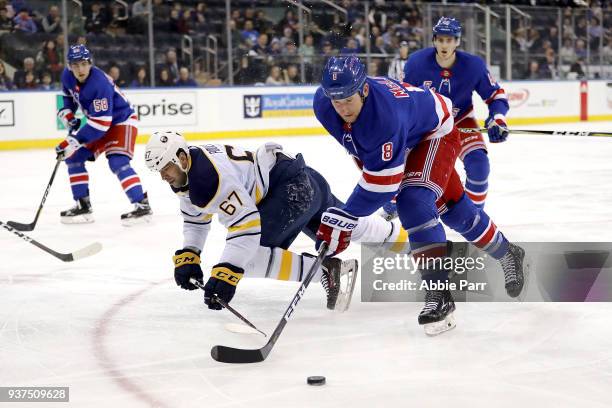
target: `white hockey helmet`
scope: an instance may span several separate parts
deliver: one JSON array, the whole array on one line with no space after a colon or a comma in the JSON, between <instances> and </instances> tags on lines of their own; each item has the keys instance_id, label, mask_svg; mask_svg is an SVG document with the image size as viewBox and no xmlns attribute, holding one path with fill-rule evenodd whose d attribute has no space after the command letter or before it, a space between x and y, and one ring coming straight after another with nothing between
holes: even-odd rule
<instances>
[{"instance_id":1,"label":"white hockey helmet","mask_svg":"<svg viewBox=\"0 0 612 408\"><path fill-rule=\"evenodd\" d=\"M164 167L171 162L179 166L183 170L178 158L178 154L182 151L189 155L188 146L184 138L180 133L173 131L159 131L152 134L145 148L145 163L150 170L159 172Z\"/></svg>"}]
</instances>

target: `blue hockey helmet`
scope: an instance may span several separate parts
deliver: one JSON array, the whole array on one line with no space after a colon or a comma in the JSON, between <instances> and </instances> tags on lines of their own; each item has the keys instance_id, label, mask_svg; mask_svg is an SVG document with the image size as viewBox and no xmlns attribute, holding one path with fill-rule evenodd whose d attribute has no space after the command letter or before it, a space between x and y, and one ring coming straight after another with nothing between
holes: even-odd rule
<instances>
[{"instance_id":1,"label":"blue hockey helmet","mask_svg":"<svg viewBox=\"0 0 612 408\"><path fill-rule=\"evenodd\" d=\"M69 47L68 54L68 61L70 64L79 61L84 60L91 61L91 54L85 45L81 44L77 44L79 45L74 45Z\"/></svg>"},{"instance_id":2,"label":"blue hockey helmet","mask_svg":"<svg viewBox=\"0 0 612 408\"><path fill-rule=\"evenodd\" d=\"M329 98L334 100L347 98L358 92L362 91L367 77L365 65L355 56L343 56L339 57L331 57L327 62L322 74L321 85L325 95Z\"/></svg>"},{"instance_id":3,"label":"blue hockey helmet","mask_svg":"<svg viewBox=\"0 0 612 408\"><path fill-rule=\"evenodd\" d=\"M460 23L457 19L450 17L446 17L442 16L433 28L433 35L445 35L454 37L459 38L461 37L462 28Z\"/></svg>"}]
</instances>

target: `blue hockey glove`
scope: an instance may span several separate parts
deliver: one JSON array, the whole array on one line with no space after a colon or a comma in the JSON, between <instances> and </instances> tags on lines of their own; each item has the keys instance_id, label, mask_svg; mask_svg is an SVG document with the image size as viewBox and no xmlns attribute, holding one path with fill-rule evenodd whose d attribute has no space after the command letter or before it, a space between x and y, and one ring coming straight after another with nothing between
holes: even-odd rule
<instances>
[{"instance_id":1,"label":"blue hockey glove","mask_svg":"<svg viewBox=\"0 0 612 408\"><path fill-rule=\"evenodd\" d=\"M490 115L485 122L490 143L500 143L506 141L509 134L509 131L503 115L498 114L496 115Z\"/></svg>"},{"instance_id":2,"label":"blue hockey glove","mask_svg":"<svg viewBox=\"0 0 612 408\"><path fill-rule=\"evenodd\" d=\"M204 287L204 302L211 310L221 310L222 306L217 302L213 301L213 295L217 295L222 300L228 303L232 300L236 290L236 286L240 280L244 275L244 270L241 268L228 263L221 263L212 267L211 276Z\"/></svg>"},{"instance_id":3,"label":"blue hockey glove","mask_svg":"<svg viewBox=\"0 0 612 408\"><path fill-rule=\"evenodd\" d=\"M382 206L383 211L381 215L385 220L390 221L394 219L398 216L397 206L395 200L393 199Z\"/></svg>"},{"instance_id":4,"label":"blue hockey glove","mask_svg":"<svg viewBox=\"0 0 612 408\"><path fill-rule=\"evenodd\" d=\"M329 246L327 256L334 256L345 250L349 246L352 233L355 228L358 224L358 218L338 208L332 207L322 214L321 222L316 235L317 240L316 245L317 251L322 242L327 242Z\"/></svg>"},{"instance_id":5,"label":"blue hockey glove","mask_svg":"<svg viewBox=\"0 0 612 408\"><path fill-rule=\"evenodd\" d=\"M203 273L200 264L200 257L196 250L185 248L176 251L173 260L175 267L174 275L176 284L182 288L188 290L194 290L198 288L189 281L193 278L203 283Z\"/></svg>"}]
</instances>

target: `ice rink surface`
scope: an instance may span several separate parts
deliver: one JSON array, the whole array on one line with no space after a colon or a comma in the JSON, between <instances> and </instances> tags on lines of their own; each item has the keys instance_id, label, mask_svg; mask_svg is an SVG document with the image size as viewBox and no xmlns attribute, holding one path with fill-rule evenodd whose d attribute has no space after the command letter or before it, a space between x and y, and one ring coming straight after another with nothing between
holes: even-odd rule
<instances>
[{"instance_id":1,"label":"ice rink surface","mask_svg":"<svg viewBox=\"0 0 612 408\"><path fill-rule=\"evenodd\" d=\"M104 159L89 165L95 224L72 226L60 225L59 212L73 205L63 164L32 237L64 253L98 240L105 246L101 253L79 262L63 263L5 231L0 231L0 386L70 386L70 407L339 407L509 407L612 407L612 354L611 303L458 303L456 330L428 339L415 319L422 305L415 303L376 304L359 302L359 286L350 311L339 315L324 309L324 291L313 283L266 362L252 365L224 365L210 359L210 348L216 344L259 349L266 341L260 336L230 333L222 327L237 320L228 313L205 310L201 291L187 292L174 286L171 256L182 244L178 201L164 182L144 167L142 144L138 146L134 164L149 194L154 213L152 224L131 228L120 226L119 214L132 209ZM511 241L612 241L612 138L512 135L507 143L490 146L492 170L487 211ZM52 150L0 152L1 183L0 220L31 222L54 164ZM359 177L350 159L331 137L276 138L288 151L304 153L307 163L326 176L336 194L345 200ZM271 333L298 285L270 280L243 279L232 304L266 332ZM203 253L204 271L216 262L224 242L225 230L216 223ZM537 128L612 131L612 122L565 124ZM306 386L307 375L326 375L327 385L320 387ZM301 235L292 248L296 251L314 251L312 243ZM262 144L262 139L223 141L252 148ZM359 247L353 244L343 257L359 257ZM45 403L18 403L16 407L43 407Z\"/></svg>"}]
</instances>

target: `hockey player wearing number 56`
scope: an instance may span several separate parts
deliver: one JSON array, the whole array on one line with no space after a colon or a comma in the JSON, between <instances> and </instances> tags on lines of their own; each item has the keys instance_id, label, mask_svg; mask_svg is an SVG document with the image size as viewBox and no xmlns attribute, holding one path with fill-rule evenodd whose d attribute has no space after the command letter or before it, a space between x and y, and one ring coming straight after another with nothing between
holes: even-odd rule
<instances>
[{"instance_id":1,"label":"hockey player wearing number 56","mask_svg":"<svg viewBox=\"0 0 612 408\"><path fill-rule=\"evenodd\" d=\"M71 189L76 206L61 213L61 222L71 224L93 222L92 209L89 196L89 177L85 165L85 161L94 161L100 154L105 153L111 170L117 177L130 202L134 204L134 210L121 215L122 224L128 226L150 219L151 211L147 195L143 190L139 177L131 166L137 132L137 117L129 102L109 76L92 64L92 57L89 50L83 45L73 45L68 52L69 67L64 69L61 78L63 89L63 106L57 114L69 131L69 135L56 147L57 159L65 161L68 168ZM79 107L87 119L87 124L81 127L81 120L74 116Z\"/></svg>"},{"instance_id":2,"label":"hockey player wearing number 56","mask_svg":"<svg viewBox=\"0 0 612 408\"><path fill-rule=\"evenodd\" d=\"M243 276L295 281L301 281L315 260L315 256L293 253L287 250L301 231L314 239L321 215L328 207L340 205L323 176L306 165L301 155L293 157L275 143L268 143L253 152L229 145L209 144L201 146L189 146L181 135L175 132L155 132L147 143L144 161L150 169L158 172L178 196L183 220L184 247L176 252L174 258L176 284L189 291L197 288L189 279L203 280L200 258L210 227L212 216L216 214L220 223L226 227L227 233L224 249L205 286L204 300L210 309L221 310L221 305L213 300L215 294L226 302L230 302ZM326 257L314 281L320 280L326 292L328 308L343 311L348 307L357 275L357 261ZM367 242L394 243L400 251L407 246L407 234L399 225L374 216L363 220L355 231L354 238Z\"/></svg>"},{"instance_id":3,"label":"hockey player wearing number 56","mask_svg":"<svg viewBox=\"0 0 612 408\"><path fill-rule=\"evenodd\" d=\"M349 245L351 235L359 224L359 218L372 214L397 194L397 208L402 225L409 234L410 244L414 258L424 257L435 262L426 262L420 272L427 284L444 287L452 272L434 259L447 256L446 235L440 220L500 262L504 273L506 290L510 297L517 297L524 288L523 258L525 254L523 249L509 242L484 211L476 206L466 195L454 166L460 150L459 133L453 122L451 101L442 95L384 77L367 77L364 64L355 57L331 57L324 68L320 87L315 92L314 109L316 117L331 135L353 156L363 164L362 177L345 204L339 208L330 208L323 214L317 236L318 240L328 242L333 255L339 253ZM431 289L426 292L425 305L418 318L427 334L434 335L454 327L453 312L455 307L450 290Z\"/></svg>"},{"instance_id":4,"label":"hockey player wearing number 56","mask_svg":"<svg viewBox=\"0 0 612 408\"><path fill-rule=\"evenodd\" d=\"M464 164L466 175L465 189L467 194L477 206L484 207L488 189L488 179L490 168L486 145L475 116L472 101L472 95L474 90L487 105L489 114L485 122L488 132L489 142L494 143L505 142L509 134L506 122L506 115L509 109L506 93L493 78L482 59L474 55L458 50L460 44L462 29L458 20L442 16L433 28L433 46L416 52L411 55L404 67L404 82L432 89L436 92L449 98L453 104L453 113L456 128L476 129L472 132L460 132L461 149L459 155Z\"/></svg>"}]
</instances>

